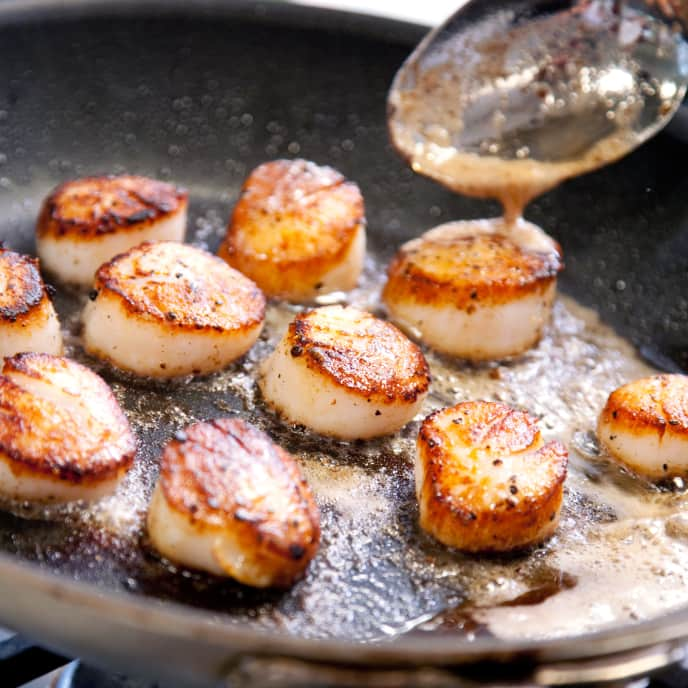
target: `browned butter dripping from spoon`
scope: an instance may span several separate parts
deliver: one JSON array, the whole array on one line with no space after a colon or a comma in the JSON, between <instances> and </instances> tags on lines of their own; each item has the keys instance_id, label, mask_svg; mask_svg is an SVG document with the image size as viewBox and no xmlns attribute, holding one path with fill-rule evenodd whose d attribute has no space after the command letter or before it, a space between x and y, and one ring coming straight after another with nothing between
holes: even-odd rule
<instances>
[{"instance_id":1,"label":"browned butter dripping from spoon","mask_svg":"<svg viewBox=\"0 0 688 688\"><path fill-rule=\"evenodd\" d=\"M564 1L539 0L471 0L421 42L397 73L388 97L391 141L416 171L466 195L500 200L508 226L516 222L529 202L566 179L595 169L622 157L660 130L669 120L682 101L688 80L688 47L682 34L669 23L648 13L646 4L608 0Z\"/></svg>"}]
</instances>

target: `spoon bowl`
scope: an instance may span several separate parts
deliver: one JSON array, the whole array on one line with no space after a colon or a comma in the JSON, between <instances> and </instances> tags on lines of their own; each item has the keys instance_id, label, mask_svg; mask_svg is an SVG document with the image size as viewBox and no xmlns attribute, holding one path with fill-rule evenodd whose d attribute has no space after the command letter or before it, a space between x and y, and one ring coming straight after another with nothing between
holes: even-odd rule
<instances>
[{"instance_id":1,"label":"spoon bowl","mask_svg":"<svg viewBox=\"0 0 688 688\"><path fill-rule=\"evenodd\" d=\"M468 195L498 197L515 212L535 196L571 176L595 169L628 153L667 124L685 96L688 79L688 43L671 22L652 13L645 4L607 0L471 0L423 40L398 71L389 94L389 124L392 141L416 170Z\"/></svg>"}]
</instances>

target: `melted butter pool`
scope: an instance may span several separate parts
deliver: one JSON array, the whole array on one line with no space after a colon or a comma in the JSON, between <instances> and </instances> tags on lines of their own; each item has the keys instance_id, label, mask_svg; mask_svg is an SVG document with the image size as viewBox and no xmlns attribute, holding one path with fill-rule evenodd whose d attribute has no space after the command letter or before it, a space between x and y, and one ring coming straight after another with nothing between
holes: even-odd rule
<instances>
[{"instance_id":1,"label":"melted butter pool","mask_svg":"<svg viewBox=\"0 0 688 688\"><path fill-rule=\"evenodd\" d=\"M657 372L641 361L632 347L596 318L596 314L562 295L556 303L552 321L540 345L519 359L498 364L470 365L426 351L434 382L421 414L397 435L369 442L339 442L315 436L304 429L286 426L263 406L256 384L258 365L277 342L297 307L271 304L263 337L249 354L226 371L206 378L162 385L127 379L84 355L78 336L78 313L83 297L62 293L57 303L67 328L69 354L99 371L109 381L141 440L137 464L114 495L89 507L36 508L13 504L13 510L34 520L4 515L0 520L0 547L45 568L111 588L168 599L211 610L219 623L247 625L307 637L336 637L364 641L388 639L402 633L456 632L468 640L482 633L523 639L575 635L585 631L650 618L688 602L688 499L679 491L662 491L625 473L600 456L594 436L595 420L610 391L631 379ZM288 592L254 591L235 583L176 568L149 549L145 533L145 511L156 478L158 449L174 431L194 421L237 413L259 426L298 457L322 510L323 544L305 579ZM545 438L560 438L570 449L570 464L561 523L556 536L544 545L516 556L468 557L438 545L418 529L413 483L413 446L420 420L434 409L473 398L501 401L537 414ZM378 298L384 268L369 257L362 286L348 296L348 303L382 314Z\"/></svg>"}]
</instances>

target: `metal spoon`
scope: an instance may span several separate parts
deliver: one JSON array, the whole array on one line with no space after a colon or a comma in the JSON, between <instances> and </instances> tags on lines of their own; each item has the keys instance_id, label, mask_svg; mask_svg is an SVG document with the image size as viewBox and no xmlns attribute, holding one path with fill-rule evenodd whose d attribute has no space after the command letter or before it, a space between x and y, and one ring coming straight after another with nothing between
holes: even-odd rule
<instances>
[{"instance_id":1,"label":"metal spoon","mask_svg":"<svg viewBox=\"0 0 688 688\"><path fill-rule=\"evenodd\" d=\"M661 129L671 118L684 97L688 80L688 42L674 20L659 11L671 12L670 3L688 12L688 0L627 1L605 0L471 0L420 43L398 72L389 94L389 123L392 141L417 171L469 195L499 197L516 215L530 199L568 177L594 169L623 156Z\"/></svg>"}]
</instances>

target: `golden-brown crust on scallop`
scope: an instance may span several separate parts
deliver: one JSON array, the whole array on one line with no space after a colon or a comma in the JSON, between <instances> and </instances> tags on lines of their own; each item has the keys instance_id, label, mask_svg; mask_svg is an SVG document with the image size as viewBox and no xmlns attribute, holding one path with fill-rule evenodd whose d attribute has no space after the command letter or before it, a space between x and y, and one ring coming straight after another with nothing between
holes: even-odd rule
<instances>
[{"instance_id":1,"label":"golden-brown crust on scallop","mask_svg":"<svg viewBox=\"0 0 688 688\"><path fill-rule=\"evenodd\" d=\"M184 209L188 203L188 192L167 183L145 177L130 175L91 177L69 181L57 187L45 200L39 215L36 231L39 237L69 237L73 240L88 240L108 233L145 228Z\"/></svg>"},{"instance_id":2,"label":"golden-brown crust on scallop","mask_svg":"<svg viewBox=\"0 0 688 688\"><path fill-rule=\"evenodd\" d=\"M37 259L0 248L0 321L15 323L19 321L28 322L34 314L39 313L42 309L36 308L49 301L49 297L39 271L39 263Z\"/></svg>"},{"instance_id":3,"label":"golden-brown crust on scallop","mask_svg":"<svg viewBox=\"0 0 688 688\"><path fill-rule=\"evenodd\" d=\"M513 550L539 543L551 535L556 526L563 495L563 484L567 473L568 452L562 444L555 441L544 445L534 420L526 414L502 404L478 401L461 403L454 407L436 411L423 422L418 437L418 460L423 464L424 478L418 494L421 502L421 526L442 542L467 552L496 552ZM500 475L504 461L499 455L520 454L524 470L522 474ZM454 442L466 449L464 457L455 453ZM442 424L448 424L451 429L450 438Z\"/></svg>"},{"instance_id":4,"label":"golden-brown crust on scallop","mask_svg":"<svg viewBox=\"0 0 688 688\"><path fill-rule=\"evenodd\" d=\"M265 296L251 280L229 266L222 260L200 249L175 242L146 242L115 257L96 272L95 287L91 294L91 299L116 297L129 312L164 324L174 330L229 332L237 333L253 329L262 323L265 315Z\"/></svg>"},{"instance_id":5,"label":"golden-brown crust on scallop","mask_svg":"<svg viewBox=\"0 0 688 688\"><path fill-rule=\"evenodd\" d=\"M240 199L236 205L218 255L243 273L254 279L269 296L280 296L292 291L295 285L311 278L315 289L318 279L341 261L350 247L359 229L366 227L363 199L357 185L347 180L336 170L303 160L276 160L259 165L245 181Z\"/></svg>"},{"instance_id":6,"label":"golden-brown crust on scallop","mask_svg":"<svg viewBox=\"0 0 688 688\"><path fill-rule=\"evenodd\" d=\"M240 546L266 565L280 567L272 584L288 585L301 574L317 550L320 538L319 512L312 494L294 458L270 439L265 433L237 418L222 418L211 421L192 424L179 438L170 440L163 451L160 472L160 484L168 506L189 520L195 529L232 530Z\"/></svg>"},{"instance_id":7,"label":"golden-brown crust on scallop","mask_svg":"<svg viewBox=\"0 0 688 688\"><path fill-rule=\"evenodd\" d=\"M290 324L287 335L291 355L295 358L301 358L309 368L324 374L335 384L366 399L375 399L389 404L401 399L411 403L428 391L431 379L428 364L420 348L392 324L379 319L368 313L351 308L326 307L302 312ZM337 313L344 313L346 318L340 325Z\"/></svg>"},{"instance_id":8,"label":"golden-brown crust on scallop","mask_svg":"<svg viewBox=\"0 0 688 688\"><path fill-rule=\"evenodd\" d=\"M402 247L388 266L388 280L383 291L383 299L388 302L412 301L434 305L448 305L470 312L477 304L494 305L505 303L532 293L544 293L563 268L560 252L542 253L524 250L503 234L480 234L473 236L462 236L437 238L423 237Z\"/></svg>"},{"instance_id":9,"label":"golden-brown crust on scallop","mask_svg":"<svg viewBox=\"0 0 688 688\"><path fill-rule=\"evenodd\" d=\"M643 378L624 385L611 393L600 416L600 424L619 425L625 432L638 435L649 434L656 434L662 437L667 433L684 436L688 436L688 376L663 374Z\"/></svg>"},{"instance_id":10,"label":"golden-brown crust on scallop","mask_svg":"<svg viewBox=\"0 0 688 688\"><path fill-rule=\"evenodd\" d=\"M130 466L136 453L136 443L127 421L111 391L104 381L83 366L67 359L46 354L22 353L6 359L0 377L0 454L8 460L9 467L15 475L42 475L84 486L94 485L124 473ZM70 398L70 407L63 406L48 396L36 396L22 382L22 375L42 384L63 386ZM102 416L99 420L92 412L95 395L101 407ZM75 370L79 377L79 387L75 387L71 375ZM75 413L72 405L82 405L82 413Z\"/></svg>"}]
</instances>

